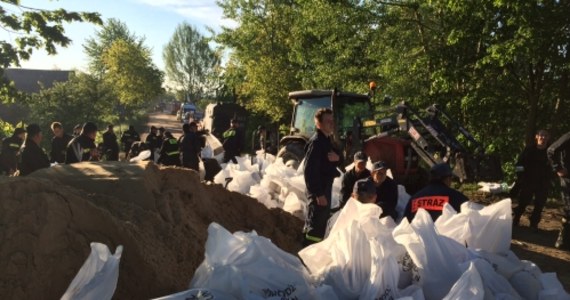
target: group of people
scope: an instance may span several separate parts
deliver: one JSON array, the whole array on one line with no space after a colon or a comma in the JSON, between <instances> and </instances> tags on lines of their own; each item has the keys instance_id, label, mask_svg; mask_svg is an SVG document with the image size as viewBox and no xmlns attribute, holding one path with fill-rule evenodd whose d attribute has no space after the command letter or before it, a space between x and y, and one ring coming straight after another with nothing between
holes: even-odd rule
<instances>
[{"instance_id":1,"label":"group of people","mask_svg":"<svg viewBox=\"0 0 570 300\"><path fill-rule=\"evenodd\" d=\"M41 128L38 124L31 124L25 128L16 128L12 136L4 139L2 142L2 150L0 153L0 164L2 174L10 176L20 175L25 176L35 171L43 168L47 168L53 163L63 163L70 164L87 160L99 160L99 153L95 144L95 139L97 132L97 128L95 124L91 122L87 122L80 126L75 126L73 136L69 135L64 132L62 124L58 122L53 122L50 127L54 135L51 144L51 150L48 154L41 146L43 135Z\"/></svg>"},{"instance_id":2,"label":"group of people","mask_svg":"<svg viewBox=\"0 0 570 300\"><path fill-rule=\"evenodd\" d=\"M553 172L560 178L565 216L562 220L562 227L555 246L559 248L570 249L570 179L567 174L570 163L570 131L549 146L548 142L549 138L547 131L539 130L535 137L536 143L525 148L517 163L518 180L510 195L518 199L518 205L513 211L513 225L518 226L528 204L534 199L534 211L530 218L530 227L538 228ZM315 113L316 132L309 140L305 148L304 176L309 200L308 213L304 229L304 246L319 242L326 236L327 226L332 226L329 221L335 212L331 210L332 188L334 178L340 176L338 168L342 166L342 156L339 150L334 147L331 139L334 129L334 121L332 109L322 108ZM398 187L394 180L387 176L388 165L382 161L373 162L371 171L366 168L367 156L362 152L357 152L353 157L354 167L344 174L341 190L341 199L339 209L343 208L350 197L363 203L374 203L382 208L382 217L391 217L397 221ZM470 199L450 186L454 175L448 163L434 164L430 170L430 180L426 186L411 196L404 210L404 217L411 221L420 208L425 209L435 221L442 213L446 202L459 212L461 205Z\"/></svg>"}]
</instances>

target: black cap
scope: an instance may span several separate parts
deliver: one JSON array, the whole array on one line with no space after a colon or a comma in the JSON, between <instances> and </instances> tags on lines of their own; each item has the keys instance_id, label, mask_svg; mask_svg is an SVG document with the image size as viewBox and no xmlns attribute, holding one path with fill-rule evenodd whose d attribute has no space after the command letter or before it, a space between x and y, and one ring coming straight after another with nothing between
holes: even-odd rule
<instances>
[{"instance_id":1,"label":"black cap","mask_svg":"<svg viewBox=\"0 0 570 300\"><path fill-rule=\"evenodd\" d=\"M383 161L378 161L373 164L372 171L376 171L382 169L387 169L388 167L388 165Z\"/></svg>"},{"instance_id":2,"label":"black cap","mask_svg":"<svg viewBox=\"0 0 570 300\"><path fill-rule=\"evenodd\" d=\"M18 127L19 128L15 128L14 133L14 135L18 135L24 133L26 133L26 130L24 128Z\"/></svg>"},{"instance_id":3,"label":"black cap","mask_svg":"<svg viewBox=\"0 0 570 300\"><path fill-rule=\"evenodd\" d=\"M368 158L364 152L360 151L359 151L355 153L353 161L354 159L355 163L357 161L367 161L368 159Z\"/></svg>"},{"instance_id":4,"label":"black cap","mask_svg":"<svg viewBox=\"0 0 570 300\"><path fill-rule=\"evenodd\" d=\"M353 189L353 194L364 195L362 194L372 195L376 193L376 188L374 182L369 178L365 178L367 179L362 179L355 182Z\"/></svg>"},{"instance_id":5,"label":"black cap","mask_svg":"<svg viewBox=\"0 0 570 300\"><path fill-rule=\"evenodd\" d=\"M28 136L32 137L41 132L41 129L39 125L37 124L29 124L26 129Z\"/></svg>"},{"instance_id":6,"label":"black cap","mask_svg":"<svg viewBox=\"0 0 570 300\"><path fill-rule=\"evenodd\" d=\"M432 179L442 179L447 177L451 177L453 174L452 170L448 164L444 163L440 163L432 166L430 170L430 175Z\"/></svg>"},{"instance_id":7,"label":"black cap","mask_svg":"<svg viewBox=\"0 0 570 300\"><path fill-rule=\"evenodd\" d=\"M87 134L92 133L97 131L97 126L92 122L87 122L83 125L82 130L82 132L83 134Z\"/></svg>"}]
</instances>

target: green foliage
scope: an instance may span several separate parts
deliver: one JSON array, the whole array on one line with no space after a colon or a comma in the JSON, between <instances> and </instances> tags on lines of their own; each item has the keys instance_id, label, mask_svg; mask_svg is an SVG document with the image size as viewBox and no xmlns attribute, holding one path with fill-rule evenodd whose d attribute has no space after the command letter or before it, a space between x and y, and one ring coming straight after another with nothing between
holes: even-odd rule
<instances>
[{"instance_id":1,"label":"green foliage","mask_svg":"<svg viewBox=\"0 0 570 300\"><path fill-rule=\"evenodd\" d=\"M19 0L0 0L0 27L4 30L18 34L14 45L4 41L0 41L0 69L5 68L11 65L19 66L20 60L28 60L34 49L44 49L48 54L56 54L56 46L66 47L71 41L65 34L63 24L71 22L89 22L97 24L101 23L100 15L98 13L76 12L69 12L63 9L51 10L44 10L23 6Z\"/></svg>"},{"instance_id":2,"label":"green foliage","mask_svg":"<svg viewBox=\"0 0 570 300\"><path fill-rule=\"evenodd\" d=\"M211 94L215 90L219 71L220 59L218 54L211 49L206 38L201 35L195 28L187 23L183 23L178 25L173 35L163 51L163 57L165 64L165 72L174 89L182 91L184 95L180 100L185 100L188 98L194 101L201 99L204 95Z\"/></svg>"},{"instance_id":3,"label":"green foliage","mask_svg":"<svg viewBox=\"0 0 570 300\"><path fill-rule=\"evenodd\" d=\"M149 104L153 99L164 92L161 87L163 74L153 63L150 56L150 52L140 48L137 44L122 39L118 39L113 42L108 49L105 50L102 57L103 66L107 70L103 77L105 82L111 87L117 96L120 105L128 109L142 107Z\"/></svg>"},{"instance_id":4,"label":"green foliage","mask_svg":"<svg viewBox=\"0 0 570 300\"><path fill-rule=\"evenodd\" d=\"M100 76L102 76L107 69L103 60L103 55L112 45L117 40L122 40L136 47L140 52L150 52L150 49L144 46L145 37L139 37L130 31L125 23L111 17L104 25L101 30L96 33L94 37L88 38L83 45L85 54L88 56L89 62L89 67L91 72Z\"/></svg>"},{"instance_id":5,"label":"green foliage","mask_svg":"<svg viewBox=\"0 0 570 300\"><path fill-rule=\"evenodd\" d=\"M0 140L4 139L3 138L11 136L14 131L15 127L11 124L0 119Z\"/></svg>"}]
</instances>

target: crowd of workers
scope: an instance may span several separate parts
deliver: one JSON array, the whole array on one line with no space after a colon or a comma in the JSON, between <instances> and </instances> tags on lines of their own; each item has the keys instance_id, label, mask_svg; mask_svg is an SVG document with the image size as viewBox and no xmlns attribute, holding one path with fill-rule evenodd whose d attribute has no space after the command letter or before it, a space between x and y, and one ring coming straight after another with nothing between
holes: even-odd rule
<instances>
[{"instance_id":1,"label":"crowd of workers","mask_svg":"<svg viewBox=\"0 0 570 300\"><path fill-rule=\"evenodd\" d=\"M139 155L142 151L149 150L150 156L143 159L155 161L163 165L172 166L180 166L198 171L201 153L205 143L206 130L199 130L197 122L185 123L182 127L183 134L179 138L175 138L171 132L162 127L151 126L145 140L141 142L141 136L132 125L118 138L114 131L114 125L108 125L106 131L102 135L102 142L97 145L96 138L98 131L97 126L91 122L75 126L72 135L65 133L63 126L60 122L53 122L50 127L53 134L50 151L46 152L41 146L43 134L39 124L31 124L25 128L15 128L13 135L3 140L0 155L0 173L8 176L27 175L37 170L50 167L51 164L71 164L86 161L118 161L120 157L120 148L124 151L124 160L129 160ZM229 129L223 133L224 162L236 161L235 156L239 156L242 150L243 133L237 120L231 120Z\"/></svg>"},{"instance_id":2,"label":"crowd of workers","mask_svg":"<svg viewBox=\"0 0 570 300\"><path fill-rule=\"evenodd\" d=\"M518 178L511 192L511 196L518 199L518 205L513 211L513 226L519 226L520 219L529 203L534 200L534 210L530 218L530 226L537 230L553 173L560 177L565 216L562 220L562 226L555 247L570 250L570 179L567 174L570 163L570 131L549 146L549 134L544 130L539 130L535 137L535 143L526 147L521 154L517 163ZM304 229L304 246L319 242L326 237L327 229L334 220L334 213L331 209L332 187L334 179L340 175L338 168L342 166L342 156L340 151L334 147L331 138L335 127L332 109L327 108L318 109L315 115L315 123L316 131L305 147L305 162L303 171L309 200L307 216ZM354 167L346 172L342 180L340 210L351 197L363 203L374 203L382 208L382 217L391 217L397 222L398 185L385 174L389 166L383 161L374 162L371 170L366 169L367 156L362 152L357 152L354 156ZM469 201L468 197L451 187L452 179L454 175L449 165L445 163L433 165L430 171L430 180L426 186L411 196L404 210L404 217L411 221L420 208L425 209L435 221L442 213L446 202L459 213L462 204Z\"/></svg>"}]
</instances>

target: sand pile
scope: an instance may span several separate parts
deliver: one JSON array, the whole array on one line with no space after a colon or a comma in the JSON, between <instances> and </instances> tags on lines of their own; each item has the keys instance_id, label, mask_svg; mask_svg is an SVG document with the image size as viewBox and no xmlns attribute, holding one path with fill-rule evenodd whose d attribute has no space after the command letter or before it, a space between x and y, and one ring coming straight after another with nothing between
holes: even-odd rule
<instances>
[{"instance_id":1,"label":"sand pile","mask_svg":"<svg viewBox=\"0 0 570 300\"><path fill-rule=\"evenodd\" d=\"M255 231L291 254L301 249L300 240L301 222L296 218L278 209L269 210L255 200L240 194L228 191L217 185L208 186L199 182L198 174L192 171L173 168L160 169L152 163L143 162L139 164L111 163L83 163L71 166L58 166L38 172L29 177L0 179L0 299L58 299L62 295L88 255L90 242L106 243L113 253L118 244L125 246L120 265L119 280L115 294L115 299L142 299L166 295L186 289L195 270L204 258L204 247L207 236L207 226L215 221L231 231Z\"/></svg>"}]
</instances>

